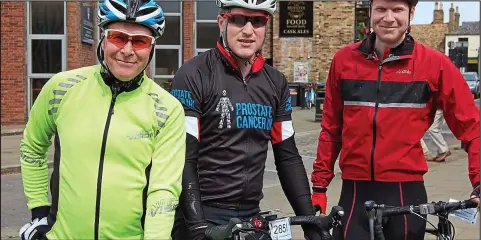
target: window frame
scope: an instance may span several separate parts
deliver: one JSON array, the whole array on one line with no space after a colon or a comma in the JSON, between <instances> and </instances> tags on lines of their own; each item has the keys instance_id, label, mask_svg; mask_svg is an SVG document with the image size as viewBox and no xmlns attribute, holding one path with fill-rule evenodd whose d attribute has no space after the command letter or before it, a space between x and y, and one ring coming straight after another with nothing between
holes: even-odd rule
<instances>
[{"instance_id":1,"label":"window frame","mask_svg":"<svg viewBox=\"0 0 481 240\"><path fill-rule=\"evenodd\" d=\"M64 20L63 25L64 29L63 34L32 34L30 29L32 25L31 22L31 13L32 15L31 7L31 3L34 1L25 1L26 9L26 33L27 39L26 62L27 60L26 93L27 119L29 115L33 104L32 99L33 94L32 93L33 79L38 78L45 78L49 79L58 73L32 73L32 40L61 40L61 71L66 71L67 69L67 5L66 1L63 1L63 16Z\"/></svg>"},{"instance_id":2,"label":"window frame","mask_svg":"<svg viewBox=\"0 0 481 240\"><path fill-rule=\"evenodd\" d=\"M200 23L200 24L205 23L216 23L217 25L217 19L212 20L198 19L197 18L197 1L195 1L194 4L194 16L195 14L194 23L194 27L193 25L194 33L194 56L196 56L203 52L210 50L210 48L197 48L197 24ZM204 1L207 2L211 2L214 4L215 4L215 0L211 0L213 1Z\"/></svg>"},{"instance_id":3,"label":"window frame","mask_svg":"<svg viewBox=\"0 0 481 240\"><path fill-rule=\"evenodd\" d=\"M167 49L178 50L178 65L177 70L179 69L183 62L183 27L183 12L182 1L179 1L180 7L180 13L164 12L164 16L169 17L179 17L180 37L179 45L159 45L156 43L154 48L154 53L152 59L150 63L150 70L149 68L150 74L152 79L171 79L175 76L173 75L156 75L155 70L156 66L156 53L155 51L158 49ZM168 29L168 21L166 24Z\"/></svg>"}]
</instances>

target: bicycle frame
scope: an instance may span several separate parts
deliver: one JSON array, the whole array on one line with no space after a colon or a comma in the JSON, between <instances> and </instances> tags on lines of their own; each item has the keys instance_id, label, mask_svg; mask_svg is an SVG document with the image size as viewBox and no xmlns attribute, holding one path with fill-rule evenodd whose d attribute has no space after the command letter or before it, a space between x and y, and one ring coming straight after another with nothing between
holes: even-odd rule
<instances>
[{"instance_id":1,"label":"bicycle frame","mask_svg":"<svg viewBox=\"0 0 481 240\"><path fill-rule=\"evenodd\" d=\"M438 215L438 230L431 228L426 228L425 232L430 234L436 236L438 240L452 240L451 237L452 234L450 226L448 220L448 215L450 215L445 213L441 213L439 214Z\"/></svg>"}]
</instances>

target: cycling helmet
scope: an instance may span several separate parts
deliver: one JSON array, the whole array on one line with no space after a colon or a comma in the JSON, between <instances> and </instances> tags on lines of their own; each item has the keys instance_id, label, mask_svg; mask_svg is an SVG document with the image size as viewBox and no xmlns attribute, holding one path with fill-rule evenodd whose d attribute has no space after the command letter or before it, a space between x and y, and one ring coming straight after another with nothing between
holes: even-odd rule
<instances>
[{"instance_id":1,"label":"cycling helmet","mask_svg":"<svg viewBox=\"0 0 481 240\"><path fill-rule=\"evenodd\" d=\"M219 8L224 8L237 7L249 9L254 10L259 10L268 12L271 15L273 15L276 9L276 4L277 0L216 0L216 3Z\"/></svg>"},{"instance_id":2,"label":"cycling helmet","mask_svg":"<svg viewBox=\"0 0 481 240\"><path fill-rule=\"evenodd\" d=\"M98 26L103 30L109 23L117 21L123 21L137 23L150 28L154 34L153 36L157 38L161 36L165 29L165 17L162 8L152 0L104 0L99 8L98 15Z\"/></svg>"},{"instance_id":3,"label":"cycling helmet","mask_svg":"<svg viewBox=\"0 0 481 240\"><path fill-rule=\"evenodd\" d=\"M419 0L406 0L406 1L410 7L414 7L418 4ZM372 4L372 1L374 0L370 0L370 4Z\"/></svg>"}]
</instances>

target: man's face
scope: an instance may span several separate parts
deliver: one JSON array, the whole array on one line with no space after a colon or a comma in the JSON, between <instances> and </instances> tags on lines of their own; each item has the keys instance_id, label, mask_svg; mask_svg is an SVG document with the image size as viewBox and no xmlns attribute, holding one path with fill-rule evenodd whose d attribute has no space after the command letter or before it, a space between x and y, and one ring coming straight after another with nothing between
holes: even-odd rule
<instances>
[{"instance_id":1,"label":"man's face","mask_svg":"<svg viewBox=\"0 0 481 240\"><path fill-rule=\"evenodd\" d=\"M104 59L105 63L115 77L122 81L129 81L139 74L146 66L148 62L152 45L152 32L146 27L133 23L119 22L115 22L107 26L106 33L105 31L106 37L103 42L102 46L104 53Z\"/></svg>"},{"instance_id":2,"label":"man's face","mask_svg":"<svg viewBox=\"0 0 481 240\"><path fill-rule=\"evenodd\" d=\"M387 44L396 44L403 38L404 34L407 30L409 21L409 6L406 1L392 0L374 0L372 4L371 17L371 25L378 38L383 42ZM414 8L412 8L411 13L410 19L412 20L414 16Z\"/></svg>"},{"instance_id":3,"label":"man's face","mask_svg":"<svg viewBox=\"0 0 481 240\"><path fill-rule=\"evenodd\" d=\"M227 33L226 39L229 47L238 57L250 59L262 46L265 37L266 25L269 19L267 14L263 11L258 11L241 8L232 8L230 13L226 13L223 17L219 15L217 20L221 32L224 31L224 24L227 24Z\"/></svg>"}]
</instances>

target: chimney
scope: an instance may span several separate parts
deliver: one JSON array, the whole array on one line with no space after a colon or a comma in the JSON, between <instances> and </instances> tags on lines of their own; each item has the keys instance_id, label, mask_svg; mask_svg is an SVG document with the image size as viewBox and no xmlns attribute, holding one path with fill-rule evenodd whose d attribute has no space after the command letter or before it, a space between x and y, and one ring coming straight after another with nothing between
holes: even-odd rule
<instances>
[{"instance_id":1,"label":"chimney","mask_svg":"<svg viewBox=\"0 0 481 240\"><path fill-rule=\"evenodd\" d=\"M433 20L433 24L443 24L444 20L444 13L442 7L442 2L441 4L441 8L439 8L438 1L439 0L436 0L435 3L435 8L433 14L434 19Z\"/></svg>"},{"instance_id":2,"label":"chimney","mask_svg":"<svg viewBox=\"0 0 481 240\"><path fill-rule=\"evenodd\" d=\"M460 21L459 23L460 19L459 6L456 6L456 10L454 19L455 25L455 29L453 30L458 30L460 26Z\"/></svg>"},{"instance_id":3,"label":"chimney","mask_svg":"<svg viewBox=\"0 0 481 240\"><path fill-rule=\"evenodd\" d=\"M448 27L450 32L456 30L454 29L455 27L455 21L454 17L455 13L454 7L454 3L451 3L451 6L449 10L449 20Z\"/></svg>"}]
</instances>

